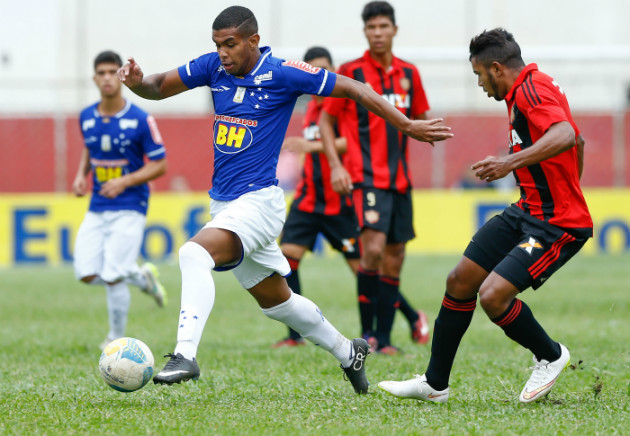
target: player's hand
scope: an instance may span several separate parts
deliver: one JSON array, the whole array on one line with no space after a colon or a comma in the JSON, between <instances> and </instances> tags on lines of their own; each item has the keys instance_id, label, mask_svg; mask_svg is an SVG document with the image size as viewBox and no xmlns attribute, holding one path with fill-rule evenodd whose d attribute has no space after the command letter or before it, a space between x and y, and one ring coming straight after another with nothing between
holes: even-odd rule
<instances>
[{"instance_id":1,"label":"player's hand","mask_svg":"<svg viewBox=\"0 0 630 436\"><path fill-rule=\"evenodd\" d=\"M84 196L87 192L87 188L88 186L87 181L85 177L77 177L74 181L72 186L72 190L75 196L80 197Z\"/></svg>"},{"instance_id":2,"label":"player's hand","mask_svg":"<svg viewBox=\"0 0 630 436\"><path fill-rule=\"evenodd\" d=\"M127 187L124 177L118 177L109 180L101 186L99 194L107 198L113 199L122 193Z\"/></svg>"},{"instance_id":3,"label":"player's hand","mask_svg":"<svg viewBox=\"0 0 630 436\"><path fill-rule=\"evenodd\" d=\"M143 73L139 65L138 65L133 57L129 57L128 62L121 67L117 71L117 75L120 81L124 83L127 87L131 88L138 85L142 84L143 78Z\"/></svg>"},{"instance_id":4,"label":"player's hand","mask_svg":"<svg viewBox=\"0 0 630 436\"><path fill-rule=\"evenodd\" d=\"M454 137L450 127L438 124L444 120L442 119L432 119L430 120L415 120L411 121L409 127L405 129L404 133L409 136L420 141L430 143L433 147L433 142L445 140Z\"/></svg>"},{"instance_id":5,"label":"player's hand","mask_svg":"<svg viewBox=\"0 0 630 436\"><path fill-rule=\"evenodd\" d=\"M331 182L333 190L339 194L344 195L350 194L353 188L353 185L349 174L346 169L342 166L338 166L331 169Z\"/></svg>"},{"instance_id":6,"label":"player's hand","mask_svg":"<svg viewBox=\"0 0 630 436\"><path fill-rule=\"evenodd\" d=\"M488 156L483 160L476 163L471 166L471 170L475 171L475 176L482 180L489 182L503 178L512 171L505 157L498 158L494 156Z\"/></svg>"}]
</instances>

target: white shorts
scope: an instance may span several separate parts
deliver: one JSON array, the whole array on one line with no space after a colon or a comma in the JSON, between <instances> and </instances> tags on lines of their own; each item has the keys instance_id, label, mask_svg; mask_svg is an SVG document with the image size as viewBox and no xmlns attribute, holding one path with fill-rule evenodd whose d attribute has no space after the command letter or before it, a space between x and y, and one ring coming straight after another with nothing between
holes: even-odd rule
<instances>
[{"instance_id":1,"label":"white shorts","mask_svg":"<svg viewBox=\"0 0 630 436\"><path fill-rule=\"evenodd\" d=\"M215 268L219 270L232 269L235 276L241 285L246 289L250 289L272 274L277 273L285 277L290 274L290 268L276 241L282 230L286 215L286 205L283 190L276 186L273 186L247 193L232 201L224 201L212 200L210 207L211 220L203 228L219 228L234 232L240 239L243 251L241 260L237 264Z\"/></svg>"},{"instance_id":2,"label":"white shorts","mask_svg":"<svg viewBox=\"0 0 630 436\"><path fill-rule=\"evenodd\" d=\"M97 275L106 282L113 282L133 275L139 272L137 261L143 239L146 216L136 211L125 210L123 211L115 211L93 212L88 211L78 231L74 251L74 265L75 275L77 279L93 275Z\"/></svg>"}]
</instances>

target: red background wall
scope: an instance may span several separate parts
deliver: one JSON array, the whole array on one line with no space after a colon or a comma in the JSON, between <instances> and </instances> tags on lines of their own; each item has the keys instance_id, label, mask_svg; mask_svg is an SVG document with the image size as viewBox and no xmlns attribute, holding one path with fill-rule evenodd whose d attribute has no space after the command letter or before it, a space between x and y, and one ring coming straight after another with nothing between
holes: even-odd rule
<instances>
[{"instance_id":1,"label":"red background wall","mask_svg":"<svg viewBox=\"0 0 630 436\"><path fill-rule=\"evenodd\" d=\"M459 114L445 117L445 123L453 128L454 138L436 145L434 150L428 144L410 141L410 153L411 169L415 188L450 187L455 185L471 164L489 155L496 155L507 151L507 119L502 115ZM53 118L0 118L0 153L3 163L3 172L0 178L0 192L53 192L56 188L56 171L55 138L55 122ZM168 173L151 184L154 191L177 190L206 191L210 186L212 167L212 117L163 117L156 117L167 148L168 164ZM615 126L612 114L578 114L575 119L586 141L583 186L612 186L615 182L613 145ZM65 119L66 148L64 161L60 167L65 169L65 191L70 191L83 145L76 117ZM625 173L622 179L625 186L630 186L630 172L627 161L630 156L630 112L624 115L624 162ZM286 136L301 136L302 114L296 113L293 117ZM440 165L441 186L432 186L432 174L434 165ZM289 171L299 172L299 163L291 163ZM444 161L439 158L439 153L444 153ZM288 171L285 164L282 171Z\"/></svg>"}]
</instances>

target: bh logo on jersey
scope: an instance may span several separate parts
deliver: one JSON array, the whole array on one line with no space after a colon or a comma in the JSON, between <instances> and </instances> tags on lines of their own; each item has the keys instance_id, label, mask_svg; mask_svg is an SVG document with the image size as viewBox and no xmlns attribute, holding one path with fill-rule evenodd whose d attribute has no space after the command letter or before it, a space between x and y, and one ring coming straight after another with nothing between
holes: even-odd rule
<instances>
[{"instance_id":1,"label":"bh logo on jersey","mask_svg":"<svg viewBox=\"0 0 630 436\"><path fill-rule=\"evenodd\" d=\"M216 149L225 154L233 154L238 153L248 148L253 143L253 136L251 131L248 126L219 120L215 122L214 129L214 143Z\"/></svg>"}]
</instances>

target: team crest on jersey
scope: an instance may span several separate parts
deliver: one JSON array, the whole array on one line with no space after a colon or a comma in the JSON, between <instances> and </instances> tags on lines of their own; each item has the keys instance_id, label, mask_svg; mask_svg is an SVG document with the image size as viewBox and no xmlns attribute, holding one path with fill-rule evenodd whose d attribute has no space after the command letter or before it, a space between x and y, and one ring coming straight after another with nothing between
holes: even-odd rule
<instances>
[{"instance_id":1,"label":"team crest on jersey","mask_svg":"<svg viewBox=\"0 0 630 436\"><path fill-rule=\"evenodd\" d=\"M247 124L247 120L238 120L243 122L233 122L217 119L214 125L214 140L215 148L220 152L226 154L235 154L245 150L253 143L253 136L251 131Z\"/></svg>"},{"instance_id":2,"label":"team crest on jersey","mask_svg":"<svg viewBox=\"0 0 630 436\"><path fill-rule=\"evenodd\" d=\"M380 215L378 211L374 210L369 210L364 212L365 221L370 224L374 224L378 222L380 219Z\"/></svg>"},{"instance_id":3,"label":"team crest on jersey","mask_svg":"<svg viewBox=\"0 0 630 436\"><path fill-rule=\"evenodd\" d=\"M533 250L536 249L543 249L543 247L537 240L530 236L528 241L519 245L519 247L523 249L525 251L530 255L532 255Z\"/></svg>"},{"instance_id":4,"label":"team crest on jersey","mask_svg":"<svg viewBox=\"0 0 630 436\"><path fill-rule=\"evenodd\" d=\"M289 60L290 61L285 61L282 65L291 67L296 68L309 73L314 74L318 73L321 69L322 68L316 67L315 67L305 62L301 61Z\"/></svg>"},{"instance_id":5,"label":"team crest on jersey","mask_svg":"<svg viewBox=\"0 0 630 436\"><path fill-rule=\"evenodd\" d=\"M237 103L241 103L244 101L244 97L246 92L246 88L244 87L238 86L233 99L233 102Z\"/></svg>"},{"instance_id":6,"label":"team crest on jersey","mask_svg":"<svg viewBox=\"0 0 630 436\"><path fill-rule=\"evenodd\" d=\"M410 80L406 77L400 79L400 84L401 88L405 91L407 91L411 88L411 84Z\"/></svg>"}]
</instances>

